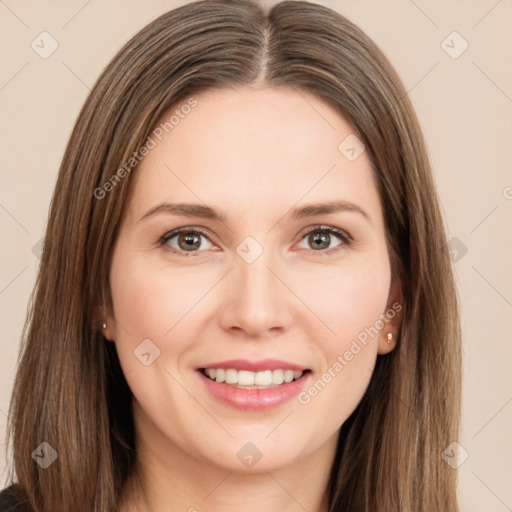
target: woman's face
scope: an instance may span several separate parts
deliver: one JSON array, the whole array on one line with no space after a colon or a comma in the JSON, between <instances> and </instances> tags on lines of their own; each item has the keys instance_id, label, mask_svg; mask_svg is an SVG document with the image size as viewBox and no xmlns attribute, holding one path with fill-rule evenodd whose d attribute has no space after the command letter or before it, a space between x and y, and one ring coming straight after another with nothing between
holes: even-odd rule
<instances>
[{"instance_id":1,"label":"woman's face","mask_svg":"<svg viewBox=\"0 0 512 512\"><path fill-rule=\"evenodd\" d=\"M134 415L138 435L160 457L177 452L231 471L267 471L289 466L316 453L333 454L339 428L359 403L369 383L378 354L389 352L395 344L386 340L387 332L398 333L399 286L392 280L381 205L370 161L351 127L337 112L316 97L287 88L245 89L235 90L210 90L172 108L161 120L164 124L175 113L174 120L152 134L147 153L133 174L127 209L115 247L110 274L114 313L108 319L107 336L115 341L123 370L134 397ZM261 389L239 388L255 382Z\"/></svg>"}]
</instances>

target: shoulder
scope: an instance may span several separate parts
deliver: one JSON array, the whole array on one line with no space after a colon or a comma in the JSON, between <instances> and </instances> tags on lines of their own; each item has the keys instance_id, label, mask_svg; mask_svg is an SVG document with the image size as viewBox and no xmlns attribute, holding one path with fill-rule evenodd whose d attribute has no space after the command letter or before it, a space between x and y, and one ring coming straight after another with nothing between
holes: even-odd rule
<instances>
[{"instance_id":1,"label":"shoulder","mask_svg":"<svg viewBox=\"0 0 512 512\"><path fill-rule=\"evenodd\" d=\"M18 484L14 484L0 491L0 512L28 512L32 509L25 504L24 503L24 493Z\"/></svg>"}]
</instances>

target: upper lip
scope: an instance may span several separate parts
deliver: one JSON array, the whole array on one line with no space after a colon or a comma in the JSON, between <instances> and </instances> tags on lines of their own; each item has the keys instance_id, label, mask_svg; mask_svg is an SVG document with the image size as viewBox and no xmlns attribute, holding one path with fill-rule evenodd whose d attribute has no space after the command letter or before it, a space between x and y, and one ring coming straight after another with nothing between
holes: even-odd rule
<instances>
[{"instance_id":1,"label":"upper lip","mask_svg":"<svg viewBox=\"0 0 512 512\"><path fill-rule=\"evenodd\" d=\"M286 370L288 369L296 371L306 371L308 368L302 365L276 359L265 359L257 361L252 361L244 359L233 359L231 360L221 361L208 364L199 367L196 369L226 369L245 370L255 372L269 370L283 369Z\"/></svg>"}]
</instances>

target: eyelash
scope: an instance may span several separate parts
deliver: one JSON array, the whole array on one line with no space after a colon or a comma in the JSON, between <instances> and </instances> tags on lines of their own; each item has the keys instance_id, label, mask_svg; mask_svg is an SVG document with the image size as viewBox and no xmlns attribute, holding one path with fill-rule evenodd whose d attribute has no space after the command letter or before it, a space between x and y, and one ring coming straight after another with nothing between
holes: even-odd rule
<instances>
[{"instance_id":1,"label":"eyelash","mask_svg":"<svg viewBox=\"0 0 512 512\"><path fill-rule=\"evenodd\" d=\"M300 235L300 242L307 236L317 232L327 233L336 235L343 242L334 248L316 251L312 250L311 251L321 256L337 253L346 246L350 246L353 240L351 236L346 232L340 229L331 226L321 225L317 225ZM200 228L195 228L186 227L182 228L179 228L163 235L157 243L162 247L171 239L184 233L189 234L198 234L203 236L209 240L207 232ZM176 254L182 255L186 257L195 256L204 251L190 251L190 252L179 250L179 251L169 246L167 249Z\"/></svg>"}]
</instances>

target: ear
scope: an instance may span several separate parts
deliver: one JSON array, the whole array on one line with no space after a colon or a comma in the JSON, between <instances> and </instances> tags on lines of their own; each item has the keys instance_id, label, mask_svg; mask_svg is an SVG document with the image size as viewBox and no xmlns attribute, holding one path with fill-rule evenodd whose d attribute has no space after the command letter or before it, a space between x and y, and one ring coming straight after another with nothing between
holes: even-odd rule
<instances>
[{"instance_id":1,"label":"ear","mask_svg":"<svg viewBox=\"0 0 512 512\"><path fill-rule=\"evenodd\" d=\"M95 311L95 317L93 329L96 331L100 331L107 340L114 341L116 333L115 324L116 326L115 319L111 306L106 306L102 305L97 307Z\"/></svg>"},{"instance_id":2,"label":"ear","mask_svg":"<svg viewBox=\"0 0 512 512\"><path fill-rule=\"evenodd\" d=\"M109 310L105 310L104 315L104 319L102 323L102 328L103 336L107 339L111 341L115 341L116 334L116 330L115 328L116 324L114 314Z\"/></svg>"},{"instance_id":3,"label":"ear","mask_svg":"<svg viewBox=\"0 0 512 512\"><path fill-rule=\"evenodd\" d=\"M397 340L402 324L404 306L401 281L397 278L393 277L391 282L387 305L385 310L382 316L382 320L384 325L379 334L378 347L378 354L382 355L391 352L396 346ZM387 339L389 334L391 334L391 339Z\"/></svg>"}]
</instances>

